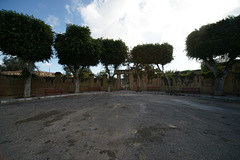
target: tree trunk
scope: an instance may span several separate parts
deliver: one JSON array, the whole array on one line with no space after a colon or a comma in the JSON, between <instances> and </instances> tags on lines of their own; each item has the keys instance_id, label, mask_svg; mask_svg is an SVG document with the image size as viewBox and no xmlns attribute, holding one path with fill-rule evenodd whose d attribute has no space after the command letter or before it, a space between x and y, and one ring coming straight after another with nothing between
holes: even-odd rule
<instances>
[{"instance_id":1,"label":"tree trunk","mask_svg":"<svg viewBox=\"0 0 240 160\"><path fill-rule=\"evenodd\" d=\"M160 68L158 64L157 65L158 69L163 73L166 78L168 83L169 90L170 94L172 92L171 85L169 78L165 73L164 70L164 66L162 64L162 71Z\"/></svg>"},{"instance_id":2,"label":"tree trunk","mask_svg":"<svg viewBox=\"0 0 240 160\"><path fill-rule=\"evenodd\" d=\"M169 78L164 72L162 72L166 78L168 83L169 90L170 94L172 92L171 85Z\"/></svg>"},{"instance_id":3,"label":"tree trunk","mask_svg":"<svg viewBox=\"0 0 240 160\"><path fill-rule=\"evenodd\" d=\"M76 69L75 72L75 77L74 75L75 83L75 93L78 93L79 91L79 69Z\"/></svg>"},{"instance_id":4,"label":"tree trunk","mask_svg":"<svg viewBox=\"0 0 240 160\"><path fill-rule=\"evenodd\" d=\"M28 73L29 71L29 76L25 78L25 82L24 93L24 97L30 97L31 95L31 81L34 68L34 62L29 62L27 67Z\"/></svg>"},{"instance_id":5,"label":"tree trunk","mask_svg":"<svg viewBox=\"0 0 240 160\"><path fill-rule=\"evenodd\" d=\"M31 77L27 77L26 79L25 77L25 84L24 93L24 97L30 97L31 95Z\"/></svg>"},{"instance_id":6,"label":"tree trunk","mask_svg":"<svg viewBox=\"0 0 240 160\"><path fill-rule=\"evenodd\" d=\"M213 64L206 60L204 60L204 62L207 66L213 73L216 79L216 86L214 94L215 95L220 96L218 95L223 95L224 82L227 75L234 62L234 58L229 58L231 59L227 62L227 66L225 68L225 70L224 70L222 75L220 76L218 75L218 71L217 67Z\"/></svg>"},{"instance_id":7,"label":"tree trunk","mask_svg":"<svg viewBox=\"0 0 240 160\"><path fill-rule=\"evenodd\" d=\"M107 66L105 66L107 74L108 74L108 79L107 88L107 92L110 92L111 90L110 86L111 80L111 75L110 71Z\"/></svg>"},{"instance_id":8,"label":"tree trunk","mask_svg":"<svg viewBox=\"0 0 240 160\"><path fill-rule=\"evenodd\" d=\"M223 76L221 77L217 77L216 80L216 88L214 94L215 95L216 95L218 96L223 95L223 90L225 78L227 76Z\"/></svg>"},{"instance_id":9,"label":"tree trunk","mask_svg":"<svg viewBox=\"0 0 240 160\"><path fill-rule=\"evenodd\" d=\"M137 76L138 82L137 86L140 90L140 75L138 73Z\"/></svg>"}]
</instances>

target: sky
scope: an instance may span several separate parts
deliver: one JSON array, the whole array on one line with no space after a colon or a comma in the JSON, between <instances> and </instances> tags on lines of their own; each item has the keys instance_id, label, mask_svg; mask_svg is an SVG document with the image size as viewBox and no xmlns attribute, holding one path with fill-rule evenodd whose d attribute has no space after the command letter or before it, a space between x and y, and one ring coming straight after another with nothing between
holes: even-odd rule
<instances>
[{"instance_id":1,"label":"sky","mask_svg":"<svg viewBox=\"0 0 240 160\"><path fill-rule=\"evenodd\" d=\"M0 0L0 9L12 10L33 16L42 20L46 23L52 26L53 31L57 33L65 33L66 27L68 23L90 27L92 38L97 38L122 39L130 49L139 44L152 43L162 43L167 42L174 47L174 53L173 51L174 60L165 66L165 70L172 70L176 71L200 69L200 63L195 60L191 60L186 56L185 45L186 37L193 31L209 23L214 23L229 16L236 16L240 14L240 0ZM61 65L58 64L58 60L54 55L53 58L47 62L36 64L41 71L60 72L64 72ZM95 67L91 67L91 69L95 74L105 69L100 65ZM0 64L2 61L2 57L1 55Z\"/></svg>"}]
</instances>

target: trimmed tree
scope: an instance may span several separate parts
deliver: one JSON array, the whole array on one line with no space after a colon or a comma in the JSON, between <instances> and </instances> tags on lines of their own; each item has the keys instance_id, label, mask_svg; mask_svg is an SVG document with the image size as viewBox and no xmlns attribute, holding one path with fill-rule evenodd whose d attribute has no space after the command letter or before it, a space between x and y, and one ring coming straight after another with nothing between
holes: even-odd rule
<instances>
[{"instance_id":1,"label":"trimmed tree","mask_svg":"<svg viewBox=\"0 0 240 160\"><path fill-rule=\"evenodd\" d=\"M161 72L162 73L163 73L167 80L169 88L169 92L172 92L171 85L169 78L165 73L164 68L165 65L169 63L173 60L173 46L167 43L162 43L164 44L155 44L152 49L152 56L149 57L151 63L156 65ZM160 64L161 66L163 68L160 68Z\"/></svg>"},{"instance_id":2,"label":"trimmed tree","mask_svg":"<svg viewBox=\"0 0 240 160\"><path fill-rule=\"evenodd\" d=\"M5 54L13 56L16 56L22 60L27 63L27 76L25 80L24 97L30 97L31 93L31 80L34 68L34 63L36 62L43 61L42 62L50 59L52 54L52 50L51 46L53 43L53 33L51 27L42 21L31 16L26 15L17 13L15 11L11 11L1 10L0 13L0 50Z\"/></svg>"},{"instance_id":3,"label":"trimmed tree","mask_svg":"<svg viewBox=\"0 0 240 160\"><path fill-rule=\"evenodd\" d=\"M101 40L103 49L101 54L100 55L100 60L103 65L105 68L105 70L108 75L108 92L110 92L110 84L115 74L115 70L126 60L128 52L128 48L122 40L104 39Z\"/></svg>"},{"instance_id":4,"label":"trimmed tree","mask_svg":"<svg viewBox=\"0 0 240 160\"><path fill-rule=\"evenodd\" d=\"M69 69L67 70L70 70L74 77L75 81L75 93L79 92L79 76L84 69L88 66L93 66L98 64L99 62L99 55L101 52L101 44L98 40L94 40L90 35L91 33L89 28L76 25L67 25L66 29L66 33L62 34L57 34L55 39L54 48L55 48L57 52L56 54L59 59L59 63L63 65Z\"/></svg>"},{"instance_id":5,"label":"trimmed tree","mask_svg":"<svg viewBox=\"0 0 240 160\"><path fill-rule=\"evenodd\" d=\"M144 54L144 45L138 45L136 46L131 50L130 55L130 62L133 62L133 67L137 76L137 85L138 89L137 89L139 92L141 84L140 83L140 74L144 68L145 64L146 64L145 57L146 54Z\"/></svg>"},{"instance_id":6,"label":"trimmed tree","mask_svg":"<svg viewBox=\"0 0 240 160\"><path fill-rule=\"evenodd\" d=\"M203 26L198 30L191 32L188 36L186 40L186 46L187 56L194 59L203 61L206 66L212 71L216 80L216 84L215 95L223 95L223 91L224 83L226 77L233 64L235 59L240 56L240 16L235 17L229 17L218 22L210 24ZM222 67L217 67L220 62Z\"/></svg>"},{"instance_id":7,"label":"trimmed tree","mask_svg":"<svg viewBox=\"0 0 240 160\"><path fill-rule=\"evenodd\" d=\"M151 64L156 65L161 72L162 73L163 73L167 80L169 88L169 92L171 92L171 85L168 77L165 73L164 70L164 66L169 63L173 60L173 46L167 43L160 44L156 43L158 44L145 44L134 47L131 53L132 57L134 63L139 64ZM160 66L161 64L161 68ZM139 84L140 86L140 83Z\"/></svg>"}]
</instances>

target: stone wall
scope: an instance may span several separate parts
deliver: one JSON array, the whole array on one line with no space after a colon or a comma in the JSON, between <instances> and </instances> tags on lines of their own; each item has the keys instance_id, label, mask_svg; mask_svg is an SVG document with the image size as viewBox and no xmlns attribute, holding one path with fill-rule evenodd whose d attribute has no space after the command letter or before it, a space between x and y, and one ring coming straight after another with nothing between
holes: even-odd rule
<instances>
[{"instance_id":1,"label":"stone wall","mask_svg":"<svg viewBox=\"0 0 240 160\"><path fill-rule=\"evenodd\" d=\"M194 80L189 80L188 78L184 78L182 79L178 77L179 78L174 78L171 82L171 84L172 90L177 91L182 91L182 88L200 88L200 92L202 93L213 94L215 90L216 80L211 78L204 78L201 71L199 70L195 72ZM225 80L224 87L224 93L227 94L234 94L238 91L240 90L240 63L236 63L229 72ZM141 86L141 90L147 90L148 87L160 87L162 92L163 91L168 91L169 89L167 82L162 78L159 76L158 78L150 79L147 78L147 75L143 75L140 82ZM137 80L136 78L132 78L132 84L130 85L131 90L137 90Z\"/></svg>"},{"instance_id":2,"label":"stone wall","mask_svg":"<svg viewBox=\"0 0 240 160\"><path fill-rule=\"evenodd\" d=\"M33 78L32 83L31 96L39 96L44 95L44 88L62 88L64 93L74 93L74 78L65 78L58 74L45 77L38 76L35 78ZM179 78L179 77L172 79L171 84L172 90L177 91L182 91L182 88L200 88L201 93L213 94L215 89L215 79L207 78L209 79L204 78L201 71L195 71L195 75L193 80L186 78ZM0 96L14 96L18 95L22 96L24 89L24 80L21 76L17 75L11 73L10 75L0 75ZM224 94L234 94L240 90L240 63L236 63L232 68L227 77L225 81L224 88ZM100 87L102 91L107 91L107 82L108 84L107 76L104 76L102 80L94 79L94 75L91 75L89 79L79 82L80 92L89 91L89 87ZM124 71L120 70L116 72L117 76L115 80L111 84L111 91L121 90L121 85L120 74L129 74L129 89L133 91L137 91L137 79L133 77L135 71ZM152 79L148 79L146 73L141 79L140 83L141 85L140 90L145 91L149 87L160 87L162 91L168 91L168 85L164 79L160 77Z\"/></svg>"},{"instance_id":3,"label":"stone wall","mask_svg":"<svg viewBox=\"0 0 240 160\"><path fill-rule=\"evenodd\" d=\"M31 94L33 96L39 96L44 95L44 89L49 88L61 88L63 91L63 93L73 93L74 91L74 79L72 78L65 78L60 76L57 76L53 77L37 77L32 79ZM20 76L6 75L0 75L0 95L3 96L22 96L24 91L24 80L25 79ZM81 81L79 83L80 92L89 91L89 87L100 87L102 91L107 91L107 78L105 75L102 80L94 79L94 78L93 74L89 79ZM116 82L111 84L111 90L115 90L117 89L116 85L118 84Z\"/></svg>"}]
</instances>

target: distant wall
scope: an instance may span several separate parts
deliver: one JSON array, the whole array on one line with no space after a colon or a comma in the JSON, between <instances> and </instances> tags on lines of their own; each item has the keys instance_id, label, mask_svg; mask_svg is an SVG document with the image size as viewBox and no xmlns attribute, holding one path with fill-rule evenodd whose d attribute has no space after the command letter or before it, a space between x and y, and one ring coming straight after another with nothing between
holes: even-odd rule
<instances>
[{"instance_id":1,"label":"distant wall","mask_svg":"<svg viewBox=\"0 0 240 160\"><path fill-rule=\"evenodd\" d=\"M65 78L60 75L49 74L48 77L43 77L39 76L32 79L32 83L31 94L33 96L37 96L44 95L44 88L62 88L64 93L74 93L74 78ZM200 88L201 93L213 94L215 89L215 79L209 79L204 78L201 71L195 71L195 75L193 81L187 78L183 78L177 77L173 78L171 82L172 89L176 91L180 91L184 88L192 88L197 87L195 88ZM12 73L9 75L0 75L0 95L3 96L19 95L23 95L24 89L24 79L20 76ZM229 94L234 94L240 90L240 63L236 63L229 72L225 80L224 89L224 93ZM101 80L95 79L92 74L89 79L79 82L80 92L89 91L89 87L100 87L102 91L107 91L108 80L106 75ZM150 79L147 78L147 73L141 79L141 85L140 90L147 90L148 87L160 87L162 91L168 91L168 85L166 81L160 75L158 78ZM129 86L130 90L137 91L137 79L133 77L134 71L125 71L126 73L122 71L118 73L117 78L112 81L110 85L111 87L111 91L121 90L121 85L120 74L129 74Z\"/></svg>"},{"instance_id":2,"label":"distant wall","mask_svg":"<svg viewBox=\"0 0 240 160\"><path fill-rule=\"evenodd\" d=\"M62 88L63 92L66 93L73 93L74 91L74 79L72 78L66 78L59 76L55 76L57 77L37 77L32 79L31 94L33 96L37 96L44 95L44 89L47 88ZM15 96L19 95L19 96L23 95L24 89L24 80L25 79L20 76L10 75L0 75L0 95L3 96ZM107 77L105 76L100 80L96 79L95 80L93 74L89 79L82 81L79 82L79 84L80 92L87 91L89 91L89 87L100 87L102 91L107 91ZM111 90L115 90L117 89L116 85L118 84L112 82L111 86Z\"/></svg>"},{"instance_id":3,"label":"distant wall","mask_svg":"<svg viewBox=\"0 0 240 160\"><path fill-rule=\"evenodd\" d=\"M172 91L173 90L178 91L182 91L182 88L200 88L201 93L213 94L215 90L216 86L216 80L214 79L208 78L204 78L201 71L195 71L195 73L194 80L190 80L187 78L181 79L180 77L174 78L171 82ZM236 63L229 72L225 80L224 87L224 93L227 94L234 94L238 91L240 90L240 63ZM141 90L147 90L147 87L160 87L162 91L167 91L169 90L167 82L162 78L159 76L158 78L150 79L147 78L147 75L143 75L140 82L141 86ZM132 90L137 90L137 80L136 78L132 78L132 82L130 82L132 87Z\"/></svg>"}]
</instances>

